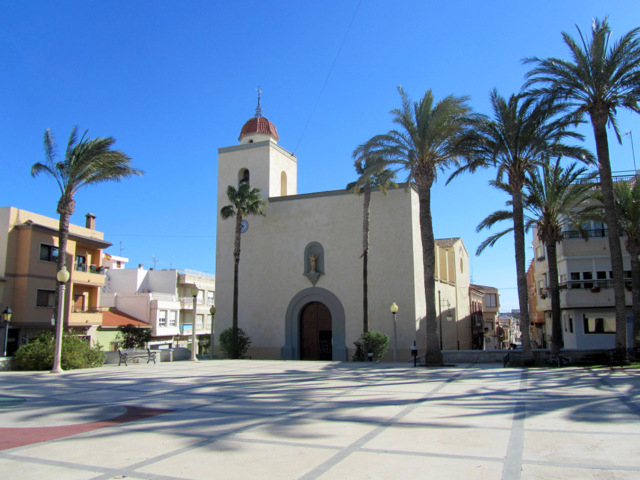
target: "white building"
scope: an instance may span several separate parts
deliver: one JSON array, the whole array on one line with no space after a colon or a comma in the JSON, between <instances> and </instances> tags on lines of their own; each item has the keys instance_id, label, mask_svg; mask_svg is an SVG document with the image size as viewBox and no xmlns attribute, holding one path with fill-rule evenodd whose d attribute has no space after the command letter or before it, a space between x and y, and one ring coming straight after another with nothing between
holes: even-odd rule
<instances>
[{"instance_id":1,"label":"white building","mask_svg":"<svg viewBox=\"0 0 640 480\"><path fill-rule=\"evenodd\" d=\"M557 247L557 259L560 288L560 303L562 315L562 328L564 348L571 349L610 349L615 347L615 332L616 328L614 295L608 239L608 230L602 223L590 221L585 225L588 241L569 225L565 226L564 239ZM548 290L548 262L544 245L538 240L536 230L533 239L534 257L535 293L537 297L537 312L540 316L544 315L547 345L551 343L551 300ZM621 238L625 276L627 280L625 294L627 310L627 327L628 345L632 347L633 325L633 316L631 306L631 275L630 256L626 250L624 244L626 237Z\"/></svg>"},{"instance_id":2,"label":"white building","mask_svg":"<svg viewBox=\"0 0 640 480\"><path fill-rule=\"evenodd\" d=\"M363 331L362 215L363 199L345 190L297 194L297 157L277 144L279 139L275 126L258 111L242 128L238 145L220 148L218 152L216 277L217 283L216 321L220 332L232 324L234 269L234 219L222 220L220 209L229 203L226 193L228 185L237 187L243 180L260 189L266 203L266 216L247 217L242 242L239 270L239 325L253 341L248 354L253 358L280 359L321 359L346 360L352 357L355 342ZM426 345L425 317L426 313L418 197L414 188L397 188L383 194L377 191L372 194L370 228L371 248L369 256L368 280L370 329L388 334L391 338L387 359L393 358L393 322L389 307L395 301L399 307L397 318L398 360L411 359L410 347L416 340L420 355L424 354ZM439 303L436 309L442 324L444 348L471 348L468 253L460 239L449 239L446 245L436 246L437 263L436 299Z\"/></svg>"},{"instance_id":3,"label":"white building","mask_svg":"<svg viewBox=\"0 0 640 480\"><path fill-rule=\"evenodd\" d=\"M215 304L215 277L210 274L189 270L144 270L141 265L138 269L110 269L106 271L107 279L101 298L101 307L114 309L132 316L152 326L152 340L149 345L156 348L186 345L189 341L195 319L196 335L211 334L211 319L210 308ZM197 285L196 310L194 319L193 299L190 288Z\"/></svg>"}]
</instances>

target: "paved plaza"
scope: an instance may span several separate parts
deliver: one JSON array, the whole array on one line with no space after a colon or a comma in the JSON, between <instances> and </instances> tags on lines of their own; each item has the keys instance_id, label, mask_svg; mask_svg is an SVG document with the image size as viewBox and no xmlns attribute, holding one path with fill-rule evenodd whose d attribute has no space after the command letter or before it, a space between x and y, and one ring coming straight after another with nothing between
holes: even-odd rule
<instances>
[{"instance_id":1,"label":"paved plaza","mask_svg":"<svg viewBox=\"0 0 640 480\"><path fill-rule=\"evenodd\" d=\"M415 368L401 364L366 364L327 362L217 360L104 367L52 375L48 373L0 372L0 477L15 479L262 479L543 479L640 479L640 372L579 369L504 369L494 365L460 365L438 368Z\"/></svg>"}]
</instances>

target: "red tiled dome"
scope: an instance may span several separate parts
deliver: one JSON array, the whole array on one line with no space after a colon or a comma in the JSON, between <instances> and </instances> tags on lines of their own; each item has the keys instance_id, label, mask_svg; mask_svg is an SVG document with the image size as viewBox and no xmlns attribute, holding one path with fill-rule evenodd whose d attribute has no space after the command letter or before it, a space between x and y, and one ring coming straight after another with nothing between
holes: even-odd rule
<instances>
[{"instance_id":1,"label":"red tiled dome","mask_svg":"<svg viewBox=\"0 0 640 480\"><path fill-rule=\"evenodd\" d=\"M242 128L240 135L238 140L241 140L245 135L256 134L265 134L270 135L275 138L277 142L279 139L276 128L269 120L263 117L253 117L246 122Z\"/></svg>"}]
</instances>

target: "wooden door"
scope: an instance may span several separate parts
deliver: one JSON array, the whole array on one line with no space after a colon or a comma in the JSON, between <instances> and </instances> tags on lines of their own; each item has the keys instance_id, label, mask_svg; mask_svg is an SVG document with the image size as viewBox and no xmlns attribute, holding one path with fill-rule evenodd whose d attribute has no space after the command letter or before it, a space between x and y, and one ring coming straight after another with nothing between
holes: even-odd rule
<instances>
[{"instance_id":1,"label":"wooden door","mask_svg":"<svg viewBox=\"0 0 640 480\"><path fill-rule=\"evenodd\" d=\"M332 327L331 314L328 308L323 304L319 302L313 302L306 305L301 312L300 321L300 360L332 360Z\"/></svg>"}]
</instances>

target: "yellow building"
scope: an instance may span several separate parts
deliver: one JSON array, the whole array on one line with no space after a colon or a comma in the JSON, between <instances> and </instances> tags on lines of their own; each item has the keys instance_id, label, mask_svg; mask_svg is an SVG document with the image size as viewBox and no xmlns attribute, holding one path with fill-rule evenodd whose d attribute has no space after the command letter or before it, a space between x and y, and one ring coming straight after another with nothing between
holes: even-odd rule
<instances>
[{"instance_id":1,"label":"yellow building","mask_svg":"<svg viewBox=\"0 0 640 480\"><path fill-rule=\"evenodd\" d=\"M12 207L1 207L0 212L0 298L2 311L8 306L13 310L8 336L8 355L44 330L52 329L56 294L56 263L58 256L58 220ZM105 283L102 250L110 246L104 239L103 233L95 230L95 215L86 214L86 227L70 225L66 264L71 276L66 289L63 314L65 325L72 328L77 334L91 338L97 335L96 330L102 323L102 314L99 310L100 292Z\"/></svg>"}]
</instances>

